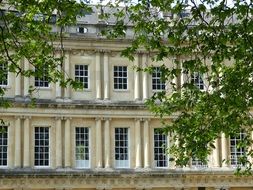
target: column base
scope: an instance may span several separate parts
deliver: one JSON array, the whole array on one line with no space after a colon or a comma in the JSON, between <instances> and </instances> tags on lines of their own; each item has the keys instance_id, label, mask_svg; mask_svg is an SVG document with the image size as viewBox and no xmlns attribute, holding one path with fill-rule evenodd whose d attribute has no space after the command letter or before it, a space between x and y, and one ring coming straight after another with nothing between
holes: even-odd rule
<instances>
[{"instance_id":1,"label":"column base","mask_svg":"<svg viewBox=\"0 0 253 190\"><path fill-rule=\"evenodd\" d=\"M25 102L31 102L31 97L28 95L24 97Z\"/></svg>"},{"instance_id":2,"label":"column base","mask_svg":"<svg viewBox=\"0 0 253 190\"><path fill-rule=\"evenodd\" d=\"M16 101L22 101L23 99L24 98L20 95L16 95L14 99Z\"/></svg>"},{"instance_id":3,"label":"column base","mask_svg":"<svg viewBox=\"0 0 253 190\"><path fill-rule=\"evenodd\" d=\"M63 102L69 103L73 101L69 98L64 98Z\"/></svg>"},{"instance_id":4,"label":"column base","mask_svg":"<svg viewBox=\"0 0 253 190\"><path fill-rule=\"evenodd\" d=\"M56 97L55 100L57 102L63 102L63 99L60 97Z\"/></svg>"}]
</instances>

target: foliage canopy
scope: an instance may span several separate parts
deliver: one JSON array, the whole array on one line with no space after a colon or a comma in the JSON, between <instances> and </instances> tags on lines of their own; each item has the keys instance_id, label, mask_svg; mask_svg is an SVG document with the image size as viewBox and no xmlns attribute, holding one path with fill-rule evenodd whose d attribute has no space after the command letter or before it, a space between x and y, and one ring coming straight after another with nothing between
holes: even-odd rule
<instances>
[{"instance_id":1,"label":"foliage canopy","mask_svg":"<svg viewBox=\"0 0 253 190\"><path fill-rule=\"evenodd\" d=\"M142 0L137 2L119 1L111 6L119 9L115 15L116 19L116 24L113 30L109 29L105 33L111 37L124 36L128 24L132 26L134 33L132 46L123 51L122 55L133 59L133 53L142 48L146 50L154 60L159 61L169 57L175 61L172 68L161 67L163 80L167 82L173 89L172 93L160 92L156 93L146 102L151 111L162 119L168 116L175 118L172 123L164 123L166 132L173 134L175 143L169 151L175 156L177 165L187 165L192 156L205 162L214 147L214 141L224 133L226 137L235 136L242 130L246 133L246 137L239 143L238 148L244 148L246 154L240 158L238 170L249 175L251 167L249 159L253 155L252 148L252 121L253 85L253 7L252 1L238 0L199 0L186 0ZM204 89L198 89L191 78L197 72L204 81ZM183 78L179 83L175 83L175 78ZM108 18L109 14L104 14L104 19ZM119 8L121 4L125 4L123 8Z\"/></svg>"},{"instance_id":2,"label":"foliage canopy","mask_svg":"<svg viewBox=\"0 0 253 190\"><path fill-rule=\"evenodd\" d=\"M147 101L147 107L162 119L170 116L174 118L172 123L164 123L166 132L170 132L177 143L172 146L170 152L175 157L177 165L186 165L191 157L195 157L204 161L214 148L214 142L223 132L227 136L235 136L243 129L247 135L238 146L245 148L245 154L240 160L246 174L250 174L251 164L248 159L253 153L251 148L252 118L251 108L253 103L253 6L252 1L238 0L153 0L141 0L137 1L123 0L118 0L107 5L112 9L117 10L110 12L109 8L101 12L101 18L105 20L111 17L115 17L115 26L105 30L105 34L112 38L124 38L129 25L135 34L131 46L121 53L132 61L134 52L140 49L144 50L150 54L154 60L159 61L169 57L174 60L174 65L170 68L163 66L161 68L163 80L168 82L173 90L170 94L163 92L155 93L153 97ZM65 26L76 24L76 16L91 11L90 7L85 3L72 0L59 0L55 1L47 0L12 0L0 1L0 7L8 6L8 12L5 8L0 10L0 64L8 64L7 70L17 75L21 74L26 77L41 75L42 72L35 73L33 69L23 70L18 63L24 58L41 72L46 66L49 82L60 82L62 86L71 85L75 88L79 86L71 78L64 78L64 72L61 68L64 56L64 48L62 44ZM190 77L195 73L200 74L203 78L205 86L204 90L197 89ZM5 79L4 70L0 70L0 80ZM173 82L175 78L185 78L177 83ZM5 89L0 87L0 95L4 94ZM61 56L56 58L56 49L60 52ZM144 70L148 72L152 71L152 67ZM57 28L56 32L52 32L53 26ZM2 107L5 101L1 99Z\"/></svg>"}]
</instances>

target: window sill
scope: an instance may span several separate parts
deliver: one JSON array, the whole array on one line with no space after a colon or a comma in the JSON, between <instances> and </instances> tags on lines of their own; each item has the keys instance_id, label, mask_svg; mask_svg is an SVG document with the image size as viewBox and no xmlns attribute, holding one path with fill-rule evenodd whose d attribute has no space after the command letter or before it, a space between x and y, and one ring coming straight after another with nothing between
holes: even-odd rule
<instances>
[{"instance_id":1,"label":"window sill","mask_svg":"<svg viewBox=\"0 0 253 190\"><path fill-rule=\"evenodd\" d=\"M6 89L10 89L12 87L8 85L0 85L0 87Z\"/></svg>"},{"instance_id":2,"label":"window sill","mask_svg":"<svg viewBox=\"0 0 253 190\"><path fill-rule=\"evenodd\" d=\"M130 90L128 89L114 89L113 92L117 92L121 93L130 92Z\"/></svg>"},{"instance_id":3,"label":"window sill","mask_svg":"<svg viewBox=\"0 0 253 190\"><path fill-rule=\"evenodd\" d=\"M48 91L52 90L52 88L50 87L34 87L39 90Z\"/></svg>"},{"instance_id":4,"label":"window sill","mask_svg":"<svg viewBox=\"0 0 253 190\"><path fill-rule=\"evenodd\" d=\"M48 166L34 166L34 169L50 169L52 167Z\"/></svg>"},{"instance_id":5,"label":"window sill","mask_svg":"<svg viewBox=\"0 0 253 190\"><path fill-rule=\"evenodd\" d=\"M88 92L92 92L92 90L90 89L84 89L82 90L76 90L73 92L81 92L79 93Z\"/></svg>"}]
</instances>

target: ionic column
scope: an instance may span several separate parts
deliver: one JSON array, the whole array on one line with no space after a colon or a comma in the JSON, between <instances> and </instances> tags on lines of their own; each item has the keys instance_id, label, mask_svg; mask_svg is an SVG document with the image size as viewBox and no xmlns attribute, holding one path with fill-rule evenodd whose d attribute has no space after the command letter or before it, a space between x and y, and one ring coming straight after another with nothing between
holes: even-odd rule
<instances>
[{"instance_id":1,"label":"ionic column","mask_svg":"<svg viewBox=\"0 0 253 190\"><path fill-rule=\"evenodd\" d=\"M140 125L140 119L136 119L135 124L135 148L136 146L135 150L136 160L136 166L134 167L138 168L141 168L141 140Z\"/></svg>"},{"instance_id":2,"label":"ionic column","mask_svg":"<svg viewBox=\"0 0 253 190\"><path fill-rule=\"evenodd\" d=\"M134 99L136 100L140 100L140 84L139 73L138 71L134 71ZM135 55L135 59L134 64L135 67L139 67L139 59L138 55L139 54Z\"/></svg>"},{"instance_id":3,"label":"ionic column","mask_svg":"<svg viewBox=\"0 0 253 190\"><path fill-rule=\"evenodd\" d=\"M19 74L15 76L15 98L20 98L21 96L21 74ZM17 62L17 64L20 68L20 62L21 61Z\"/></svg>"},{"instance_id":4,"label":"ionic column","mask_svg":"<svg viewBox=\"0 0 253 190\"><path fill-rule=\"evenodd\" d=\"M187 83L189 81L189 77L187 73L185 73L183 66L183 64L182 64L184 60L181 60L181 67L182 71L180 79L181 78L180 84L181 82L181 86L183 86L183 84Z\"/></svg>"},{"instance_id":5,"label":"ionic column","mask_svg":"<svg viewBox=\"0 0 253 190\"><path fill-rule=\"evenodd\" d=\"M23 156L24 154L23 163L23 167L30 167L30 135L29 137L30 131L30 119L29 117L25 117L24 122L24 139L23 137L24 141L24 152Z\"/></svg>"},{"instance_id":6,"label":"ionic column","mask_svg":"<svg viewBox=\"0 0 253 190\"><path fill-rule=\"evenodd\" d=\"M109 100L109 59L108 52L105 52L104 55L104 98L105 100Z\"/></svg>"},{"instance_id":7,"label":"ionic column","mask_svg":"<svg viewBox=\"0 0 253 190\"><path fill-rule=\"evenodd\" d=\"M143 72L143 100L149 99L148 98L148 88L149 90L148 85L148 74L147 72ZM144 54L142 58L143 63L142 66L143 68L148 67L148 55L146 54Z\"/></svg>"},{"instance_id":8,"label":"ionic column","mask_svg":"<svg viewBox=\"0 0 253 190\"><path fill-rule=\"evenodd\" d=\"M104 155L105 161L105 168L109 168L111 167L111 163L110 161L111 155L110 155L111 153L110 148L111 150L110 143L110 138L111 140L110 131L110 120L109 118L105 118L105 122L104 127L105 131L104 132L104 151L105 157Z\"/></svg>"},{"instance_id":9,"label":"ionic column","mask_svg":"<svg viewBox=\"0 0 253 190\"><path fill-rule=\"evenodd\" d=\"M60 101L62 97L61 86L60 85L60 81L57 81L55 84L55 97L56 101ZM60 73L61 69L61 65L59 65L61 64L57 65L57 69ZM57 54L57 57L59 57L59 54Z\"/></svg>"},{"instance_id":10,"label":"ionic column","mask_svg":"<svg viewBox=\"0 0 253 190\"><path fill-rule=\"evenodd\" d=\"M216 138L214 143L215 149L213 149L213 167L220 167L219 151L219 149L218 138L217 140Z\"/></svg>"},{"instance_id":11,"label":"ionic column","mask_svg":"<svg viewBox=\"0 0 253 190\"><path fill-rule=\"evenodd\" d=\"M56 157L56 168L61 168L62 166L62 134L61 136L62 132L62 118L58 117L54 119L56 119L56 153L55 151Z\"/></svg>"},{"instance_id":12,"label":"ionic column","mask_svg":"<svg viewBox=\"0 0 253 190\"><path fill-rule=\"evenodd\" d=\"M70 68L70 55L68 51L65 55L64 66L65 76L65 80L70 77L71 77ZM64 90L64 98L65 100L70 101L71 97L70 96L70 87L71 86L67 85Z\"/></svg>"},{"instance_id":13,"label":"ionic column","mask_svg":"<svg viewBox=\"0 0 253 190\"><path fill-rule=\"evenodd\" d=\"M226 138L224 133L222 133L221 138L221 153L223 162L222 163L222 167L228 167L228 163L227 163L229 158L228 153L228 149L227 138Z\"/></svg>"},{"instance_id":14,"label":"ionic column","mask_svg":"<svg viewBox=\"0 0 253 190\"><path fill-rule=\"evenodd\" d=\"M96 76L95 74L96 78L96 99L100 100L101 98L101 69L100 56L100 52L96 52Z\"/></svg>"},{"instance_id":15,"label":"ionic column","mask_svg":"<svg viewBox=\"0 0 253 190\"><path fill-rule=\"evenodd\" d=\"M16 117L15 124L15 154L14 167L19 168L21 167L21 119L20 117Z\"/></svg>"},{"instance_id":16,"label":"ionic column","mask_svg":"<svg viewBox=\"0 0 253 190\"><path fill-rule=\"evenodd\" d=\"M149 130L150 129L149 127L149 123L148 119L145 119L144 122L144 167L146 168L150 168L150 145L149 132L150 134Z\"/></svg>"},{"instance_id":17,"label":"ionic column","mask_svg":"<svg viewBox=\"0 0 253 190\"><path fill-rule=\"evenodd\" d=\"M96 167L98 168L102 168L102 137L101 120L100 118L96 118Z\"/></svg>"},{"instance_id":18,"label":"ionic column","mask_svg":"<svg viewBox=\"0 0 253 190\"><path fill-rule=\"evenodd\" d=\"M65 123L65 156L64 154L65 160L65 165L63 166L67 167L71 167L71 133L70 118L66 118Z\"/></svg>"},{"instance_id":19,"label":"ionic column","mask_svg":"<svg viewBox=\"0 0 253 190\"><path fill-rule=\"evenodd\" d=\"M14 129L15 125L14 127L12 123L8 128L7 131L8 129L8 151L7 155L8 153L7 159L8 167L13 168L14 164L14 157L13 159L14 153L13 155L14 151L14 143L15 143L13 138L14 136Z\"/></svg>"},{"instance_id":20,"label":"ionic column","mask_svg":"<svg viewBox=\"0 0 253 190\"><path fill-rule=\"evenodd\" d=\"M24 75L24 96L25 98L29 98L30 96L29 92L29 88L30 84L29 85L30 81L29 83L29 77L25 77ZM27 59L24 59L24 70L27 71L29 70L29 64L30 64Z\"/></svg>"}]
</instances>

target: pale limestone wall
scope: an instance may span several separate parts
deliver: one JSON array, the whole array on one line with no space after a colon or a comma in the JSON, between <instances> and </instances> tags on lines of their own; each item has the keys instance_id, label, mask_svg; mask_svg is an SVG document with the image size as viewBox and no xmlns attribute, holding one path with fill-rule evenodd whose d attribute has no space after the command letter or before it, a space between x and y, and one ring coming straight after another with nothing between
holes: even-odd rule
<instances>
[{"instance_id":1,"label":"pale limestone wall","mask_svg":"<svg viewBox=\"0 0 253 190\"><path fill-rule=\"evenodd\" d=\"M95 98L95 75L96 71L95 64L95 56L94 54L90 55L89 54L86 54L82 55L74 55L70 56L70 77L74 79L75 77L75 65L81 64L86 65L88 65L89 69L89 75L88 73L89 78L88 80L89 82L88 87L89 87L88 89L76 90L71 90L71 96L73 100L94 100Z\"/></svg>"},{"instance_id":2,"label":"pale limestone wall","mask_svg":"<svg viewBox=\"0 0 253 190\"><path fill-rule=\"evenodd\" d=\"M110 90L111 100L122 101L133 101L134 99L133 95L134 91L133 77L133 63L131 62L126 58L124 58L120 57L120 54L116 54L115 56L110 56L109 59L109 69L110 75L109 73L110 85ZM114 89L114 84L113 80L114 76L113 69L114 66L127 66L128 76L127 75L128 81L127 80L128 84L126 91L125 89L122 90Z\"/></svg>"}]
</instances>

